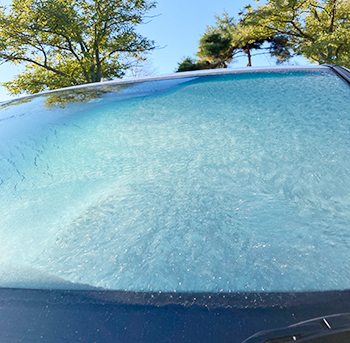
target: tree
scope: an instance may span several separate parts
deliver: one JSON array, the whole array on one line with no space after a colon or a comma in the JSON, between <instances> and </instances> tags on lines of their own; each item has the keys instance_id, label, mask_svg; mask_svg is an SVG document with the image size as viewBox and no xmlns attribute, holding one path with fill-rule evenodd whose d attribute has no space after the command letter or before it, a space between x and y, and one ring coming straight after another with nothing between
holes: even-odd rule
<instances>
[{"instance_id":1,"label":"tree","mask_svg":"<svg viewBox=\"0 0 350 343\"><path fill-rule=\"evenodd\" d=\"M278 35L295 54L304 56L312 62L335 64L341 64L350 67L350 2L347 0L269 0L266 4L259 6L255 11L249 6L245 8L243 15L242 26L249 28L255 34L261 34L267 36L274 36Z\"/></svg>"},{"instance_id":2,"label":"tree","mask_svg":"<svg viewBox=\"0 0 350 343\"><path fill-rule=\"evenodd\" d=\"M178 69L175 71L177 72L206 69L226 68L228 63L232 61L234 52L231 44L232 40L231 34L229 31L229 27L235 23L225 12L223 18L216 16L217 21L215 26L208 26L204 34L200 39L197 55L199 58L198 60L188 57L178 64Z\"/></svg>"},{"instance_id":3,"label":"tree","mask_svg":"<svg viewBox=\"0 0 350 343\"><path fill-rule=\"evenodd\" d=\"M145 15L156 3L142 0L14 0L9 10L4 7L0 7L0 62L26 63L25 71L16 77L13 81L4 83L11 93L16 94L24 92L29 93L94 82L122 77L130 66L130 57L136 58L142 53L154 49L154 42L143 37L135 31L135 27L142 22Z\"/></svg>"},{"instance_id":4,"label":"tree","mask_svg":"<svg viewBox=\"0 0 350 343\"><path fill-rule=\"evenodd\" d=\"M287 43L279 36L270 36L270 33L262 32L252 30L250 26L242 26L241 23L236 21L225 12L222 17L216 15L216 24L213 26L209 26L199 41L199 47L197 57L200 59L196 60L190 58L184 59L179 65L177 71L181 71L205 69L225 68L233 61L235 56L242 52L247 56L248 61L247 66L252 66L252 50L259 50L263 49L264 42L269 44L268 51L275 56L284 53L284 60L289 57L285 44Z\"/></svg>"},{"instance_id":5,"label":"tree","mask_svg":"<svg viewBox=\"0 0 350 343\"><path fill-rule=\"evenodd\" d=\"M204 61L208 62L211 68L226 68L229 63L232 62L233 58L236 48L232 44L233 37L232 34L232 29L236 28L236 24L233 18L230 18L227 13L224 13L223 17L216 16L216 26L208 26L206 31L201 38L199 42L199 47L197 55L201 61Z\"/></svg>"},{"instance_id":6,"label":"tree","mask_svg":"<svg viewBox=\"0 0 350 343\"><path fill-rule=\"evenodd\" d=\"M133 56L130 62L130 67L129 67L127 75L133 77L133 78L137 78L155 75L158 73L158 68L154 67L152 59L148 58L147 54L141 53L137 55L136 60Z\"/></svg>"},{"instance_id":7,"label":"tree","mask_svg":"<svg viewBox=\"0 0 350 343\"><path fill-rule=\"evenodd\" d=\"M239 51L243 51L248 57L248 66L251 66L251 50L266 48L271 55L276 58L277 63L283 63L295 55L305 56L311 62L334 64L339 64L350 67L350 0L268 0L265 4L258 6L256 10L248 4L240 14L241 18L238 23L229 18L227 14L217 20L216 26L208 29L201 39L198 56L200 60L208 59L213 62L216 58L220 63L211 63L210 68L225 67ZM230 47L222 45L219 50L212 49L210 54L201 52L204 37L217 32L223 37L230 37ZM216 36L215 41L219 43L221 38ZM228 54L225 56L225 52L232 52L232 55Z\"/></svg>"},{"instance_id":8,"label":"tree","mask_svg":"<svg viewBox=\"0 0 350 343\"><path fill-rule=\"evenodd\" d=\"M192 59L194 58L186 57L188 58L184 58L179 64L178 62L178 67L176 71L177 72L191 71L207 69L211 69L210 66L209 62L198 60Z\"/></svg>"}]
</instances>

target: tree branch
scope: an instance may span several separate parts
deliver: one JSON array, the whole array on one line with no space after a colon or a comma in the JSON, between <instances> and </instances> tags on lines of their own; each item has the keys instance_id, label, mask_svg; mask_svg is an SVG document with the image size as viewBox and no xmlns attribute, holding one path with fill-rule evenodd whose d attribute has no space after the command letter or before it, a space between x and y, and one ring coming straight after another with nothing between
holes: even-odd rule
<instances>
[{"instance_id":1,"label":"tree branch","mask_svg":"<svg viewBox=\"0 0 350 343\"><path fill-rule=\"evenodd\" d=\"M53 72L59 75L69 78L75 82L75 80L72 76L62 72L54 68L47 65L48 64L43 64L29 58L12 56L12 57L7 58L8 61L22 61L35 64L36 65L45 69Z\"/></svg>"},{"instance_id":2,"label":"tree branch","mask_svg":"<svg viewBox=\"0 0 350 343\"><path fill-rule=\"evenodd\" d=\"M336 11L336 1L338 0L333 0L333 2L331 12L331 21L328 32L333 32L334 23Z\"/></svg>"}]
</instances>

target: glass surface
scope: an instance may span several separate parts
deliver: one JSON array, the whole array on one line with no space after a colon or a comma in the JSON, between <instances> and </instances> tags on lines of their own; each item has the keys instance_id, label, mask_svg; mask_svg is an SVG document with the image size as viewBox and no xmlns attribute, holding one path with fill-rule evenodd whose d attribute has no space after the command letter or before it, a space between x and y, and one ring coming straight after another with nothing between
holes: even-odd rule
<instances>
[{"instance_id":1,"label":"glass surface","mask_svg":"<svg viewBox=\"0 0 350 343\"><path fill-rule=\"evenodd\" d=\"M350 288L350 236L350 88L343 80L331 73L317 72L260 73L208 76L81 89L74 91L53 93L0 105L0 287L75 288L99 287L118 290L231 292L244 291L306 291Z\"/></svg>"}]
</instances>

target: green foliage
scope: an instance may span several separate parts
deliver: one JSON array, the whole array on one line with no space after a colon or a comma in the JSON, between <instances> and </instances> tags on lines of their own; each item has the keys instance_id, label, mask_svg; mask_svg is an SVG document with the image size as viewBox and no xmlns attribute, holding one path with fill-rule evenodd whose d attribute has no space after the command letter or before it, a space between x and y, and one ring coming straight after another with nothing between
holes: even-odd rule
<instances>
[{"instance_id":1,"label":"green foliage","mask_svg":"<svg viewBox=\"0 0 350 343\"><path fill-rule=\"evenodd\" d=\"M289 60L292 56L292 47L287 37L283 35L276 35L270 39L269 40L270 45L269 50L270 54L274 57L276 58L277 64L280 64L285 62Z\"/></svg>"},{"instance_id":2,"label":"green foliage","mask_svg":"<svg viewBox=\"0 0 350 343\"><path fill-rule=\"evenodd\" d=\"M11 82L4 83L10 92L16 94L24 92L30 93L81 84L122 77L130 66L130 58L137 58L141 53L154 49L154 42L143 37L135 31L135 27L142 22L144 15L154 6L154 2L142 0L14 0L8 11L5 7L0 7L0 62L26 63L26 69Z\"/></svg>"},{"instance_id":3,"label":"green foliage","mask_svg":"<svg viewBox=\"0 0 350 343\"><path fill-rule=\"evenodd\" d=\"M65 108L67 105L78 102L83 103L90 102L99 99L105 95L109 93L114 93L122 91L130 86L130 84L120 84L118 85L105 85L98 87L85 87L82 89L76 88L72 90L55 91L47 93L44 96L43 105L47 108L58 107Z\"/></svg>"},{"instance_id":4,"label":"green foliage","mask_svg":"<svg viewBox=\"0 0 350 343\"><path fill-rule=\"evenodd\" d=\"M259 6L255 11L251 8L246 8L243 14L244 15L242 23L244 27L249 28L255 35L278 36L284 40L284 45L298 55L302 55L312 62L335 64L340 64L350 67L350 2L347 0L270 0L265 4Z\"/></svg>"},{"instance_id":5,"label":"green foliage","mask_svg":"<svg viewBox=\"0 0 350 343\"><path fill-rule=\"evenodd\" d=\"M232 42L233 37L232 34L232 30L236 28L236 24L233 18L229 17L227 13L224 13L222 17L216 16L216 26L208 26L206 31L201 38L199 42L199 47L197 55L202 62L205 61L210 65L210 68L226 68L228 64L232 62L233 58L233 54L234 48Z\"/></svg>"},{"instance_id":6,"label":"green foliage","mask_svg":"<svg viewBox=\"0 0 350 343\"><path fill-rule=\"evenodd\" d=\"M230 35L220 31L219 29L215 29L205 33L201 38L199 42L199 51L197 55L200 59L200 60L209 62L213 67L218 68L226 68L227 64L231 62L233 57L232 54L233 47L232 49L231 39Z\"/></svg>"},{"instance_id":7,"label":"green foliage","mask_svg":"<svg viewBox=\"0 0 350 343\"><path fill-rule=\"evenodd\" d=\"M238 23L225 12L222 17L216 16L216 22L215 26L208 26L206 31L201 38L199 42L199 47L197 55L199 59L195 60L188 58L181 62L177 71L181 71L205 69L226 68L234 59L235 55L241 52L245 53L248 58L248 66L251 66L251 50L262 49L262 45L266 42L270 42L270 49L271 53L277 53L277 48L285 53L285 59L287 55L282 46L282 40L276 41L267 34L254 32L249 26L242 26L239 21Z\"/></svg>"},{"instance_id":8,"label":"green foliage","mask_svg":"<svg viewBox=\"0 0 350 343\"><path fill-rule=\"evenodd\" d=\"M244 52L248 57L248 66L251 66L251 50L266 48L279 64L287 61L294 55L301 55L313 62L344 65L350 68L350 0L269 0L265 3L255 9L248 4L240 14L241 20L236 22L225 13L222 17L218 17L215 27L209 27L200 40L198 56L201 62L207 62L209 68L215 68L226 67L238 52ZM200 62L194 61L195 65Z\"/></svg>"},{"instance_id":9,"label":"green foliage","mask_svg":"<svg viewBox=\"0 0 350 343\"><path fill-rule=\"evenodd\" d=\"M205 62L198 60L197 61L189 57L188 57L184 59L183 60L183 61L179 63L176 72L192 71L205 69L209 69L209 64Z\"/></svg>"}]
</instances>

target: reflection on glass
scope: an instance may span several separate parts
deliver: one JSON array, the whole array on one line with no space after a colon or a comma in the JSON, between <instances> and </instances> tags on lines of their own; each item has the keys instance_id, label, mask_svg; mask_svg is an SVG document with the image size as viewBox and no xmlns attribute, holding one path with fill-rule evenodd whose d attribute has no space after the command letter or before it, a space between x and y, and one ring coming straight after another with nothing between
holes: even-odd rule
<instances>
[{"instance_id":1,"label":"reflection on glass","mask_svg":"<svg viewBox=\"0 0 350 343\"><path fill-rule=\"evenodd\" d=\"M0 113L0 132L0 239L2 246L0 257L0 287L63 287L101 287L109 289L148 291L297 291L347 288L349 282L350 206L348 191L350 187L350 131L349 86L331 73L310 73L230 75L186 79L154 81L130 85L52 93L34 98L30 102L4 108Z\"/></svg>"}]
</instances>

